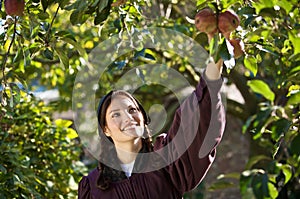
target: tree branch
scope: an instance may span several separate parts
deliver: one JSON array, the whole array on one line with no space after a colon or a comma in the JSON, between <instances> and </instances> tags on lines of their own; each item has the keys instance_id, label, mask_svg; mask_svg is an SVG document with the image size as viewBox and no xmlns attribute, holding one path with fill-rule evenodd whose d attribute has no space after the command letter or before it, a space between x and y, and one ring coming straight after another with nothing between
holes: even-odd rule
<instances>
[{"instance_id":1,"label":"tree branch","mask_svg":"<svg viewBox=\"0 0 300 199\"><path fill-rule=\"evenodd\" d=\"M226 102L226 112L232 115L237 118L241 119L242 121L246 121L248 119L249 115L244 113L246 112L245 109L246 108L244 104L238 103L238 102L231 99L227 99Z\"/></svg>"}]
</instances>

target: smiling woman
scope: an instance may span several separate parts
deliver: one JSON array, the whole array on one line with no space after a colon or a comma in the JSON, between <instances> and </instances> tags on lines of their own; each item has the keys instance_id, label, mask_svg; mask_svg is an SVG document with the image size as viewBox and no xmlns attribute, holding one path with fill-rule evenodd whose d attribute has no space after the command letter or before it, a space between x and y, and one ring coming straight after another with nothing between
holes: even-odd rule
<instances>
[{"instance_id":1,"label":"smiling woman","mask_svg":"<svg viewBox=\"0 0 300 199\"><path fill-rule=\"evenodd\" d=\"M114 144L116 148L118 158L121 162L125 164L130 163L134 161L135 157L142 147L142 138L146 138L149 144L151 140L150 132L145 130L149 121L148 121L146 113L143 108L135 98L129 93L125 91L119 90L108 93L99 104L99 113L98 117L100 126L107 138L110 138Z\"/></svg>"},{"instance_id":2,"label":"smiling woman","mask_svg":"<svg viewBox=\"0 0 300 199\"><path fill-rule=\"evenodd\" d=\"M157 198L173 199L182 198L183 194L195 188L203 179L215 158L216 147L220 141L224 130L225 122L225 114L220 95L220 89L222 85L222 80L220 77L222 62L221 59L217 64L213 63L209 63L204 72L201 79L194 92L180 105L175 114L173 122L168 132L157 137L154 143L152 141L150 131L148 130L149 118L141 104L130 93L120 90L110 92L101 99L98 108L98 115L100 143L100 155L98 167L91 171L88 176L84 176L79 184L78 198L82 199L89 198L129 199L134 198L152 199ZM152 153L156 155L147 155ZM152 165L160 165L157 167Z\"/></svg>"}]
</instances>

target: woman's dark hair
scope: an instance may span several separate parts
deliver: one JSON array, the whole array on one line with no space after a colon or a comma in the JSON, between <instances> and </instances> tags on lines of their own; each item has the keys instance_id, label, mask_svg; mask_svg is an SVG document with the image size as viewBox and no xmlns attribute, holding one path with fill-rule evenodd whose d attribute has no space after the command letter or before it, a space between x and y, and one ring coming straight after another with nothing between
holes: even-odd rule
<instances>
[{"instance_id":1,"label":"woman's dark hair","mask_svg":"<svg viewBox=\"0 0 300 199\"><path fill-rule=\"evenodd\" d=\"M116 154L115 148L111 147L113 142L113 140L109 137L104 134L104 130L106 125L106 112L108 107L111 103L112 97L116 96L121 95L125 96L132 100L132 101L136 106L143 116L145 128L143 143L145 146L147 151L149 152L153 151L153 148L151 135L147 125L150 123L150 119L142 106L136 98L135 98L129 93L123 90L118 90L114 91L111 91L103 97L101 99L98 106L97 114L99 126L100 146L100 160L105 160L114 159L111 157L105 157L109 154ZM109 173L114 175L118 175L118 172L110 172L114 169L105 165L99 161L98 163L99 175L97 181L97 187L103 190L108 189L111 181L118 178L118 176L105 176L105 173ZM113 150L112 153L108 153L107 150Z\"/></svg>"}]
</instances>

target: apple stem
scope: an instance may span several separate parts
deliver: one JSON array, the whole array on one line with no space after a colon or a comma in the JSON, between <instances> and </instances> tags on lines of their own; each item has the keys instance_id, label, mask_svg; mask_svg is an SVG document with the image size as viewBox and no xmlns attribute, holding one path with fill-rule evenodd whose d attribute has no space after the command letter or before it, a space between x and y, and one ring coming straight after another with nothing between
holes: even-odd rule
<instances>
[{"instance_id":1,"label":"apple stem","mask_svg":"<svg viewBox=\"0 0 300 199\"><path fill-rule=\"evenodd\" d=\"M18 18L16 15L14 18L14 22L13 35L7 51L4 58L2 65L2 70L3 80L3 84L5 88L7 84L6 74L5 76L5 73L6 63L9 56L10 50L14 42L16 35L17 31L16 30Z\"/></svg>"}]
</instances>

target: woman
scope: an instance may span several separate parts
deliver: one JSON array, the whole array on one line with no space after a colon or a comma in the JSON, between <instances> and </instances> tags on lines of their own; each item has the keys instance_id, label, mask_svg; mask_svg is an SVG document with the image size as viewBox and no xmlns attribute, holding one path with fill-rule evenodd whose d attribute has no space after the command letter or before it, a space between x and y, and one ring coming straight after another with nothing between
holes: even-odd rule
<instances>
[{"instance_id":1,"label":"woman","mask_svg":"<svg viewBox=\"0 0 300 199\"><path fill-rule=\"evenodd\" d=\"M78 198L83 199L91 198L112 199L129 199L133 198L144 199L173 199L182 198L183 194L195 188L203 179L211 165L216 155L216 147L220 141L224 130L225 122L225 113L221 102L220 93L220 89L222 85L221 72L223 62L220 60L217 64L213 63L208 64L195 90L180 106L176 111L172 125L166 134L157 137L153 145L147 126L149 119L141 104L132 96L128 93L123 91L117 91L111 92L104 96L100 102L98 108L99 134L101 138L101 147L100 160L97 168L90 172L88 176L84 176L79 184ZM152 153L156 154L152 156L146 155Z\"/></svg>"}]
</instances>

